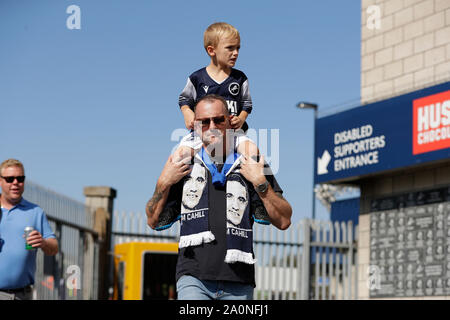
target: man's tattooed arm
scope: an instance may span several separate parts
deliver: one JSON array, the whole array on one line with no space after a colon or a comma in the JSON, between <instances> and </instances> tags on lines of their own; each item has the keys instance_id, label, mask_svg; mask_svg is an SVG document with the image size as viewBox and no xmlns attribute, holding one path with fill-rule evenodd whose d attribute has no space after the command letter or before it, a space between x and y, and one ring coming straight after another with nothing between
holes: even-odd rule
<instances>
[{"instance_id":1,"label":"man's tattooed arm","mask_svg":"<svg viewBox=\"0 0 450 320\"><path fill-rule=\"evenodd\" d=\"M149 214L154 212L154 208L159 201L163 198L163 193L157 189L159 188L157 186L152 197L148 202L146 207L147 217Z\"/></svg>"},{"instance_id":2,"label":"man's tattooed arm","mask_svg":"<svg viewBox=\"0 0 450 320\"><path fill-rule=\"evenodd\" d=\"M151 199L147 202L146 207L147 222L150 227L155 228L157 224L160 214L167 200L168 195L170 187L164 190L161 186L157 184L153 195Z\"/></svg>"},{"instance_id":3,"label":"man's tattooed arm","mask_svg":"<svg viewBox=\"0 0 450 320\"><path fill-rule=\"evenodd\" d=\"M185 176L190 173L191 169L189 165L182 161L173 161L173 158L171 154L166 162L156 185L154 193L151 199L147 202L146 206L147 222L150 227L154 229L156 228L160 215L167 201L171 188L181 180ZM180 196L181 198L181 191Z\"/></svg>"}]
</instances>

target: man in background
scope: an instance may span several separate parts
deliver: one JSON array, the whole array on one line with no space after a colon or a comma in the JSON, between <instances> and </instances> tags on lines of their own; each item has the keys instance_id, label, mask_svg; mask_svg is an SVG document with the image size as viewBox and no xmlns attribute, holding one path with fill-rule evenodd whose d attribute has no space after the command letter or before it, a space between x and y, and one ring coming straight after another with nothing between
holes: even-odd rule
<instances>
[{"instance_id":1,"label":"man in background","mask_svg":"<svg viewBox=\"0 0 450 320\"><path fill-rule=\"evenodd\" d=\"M0 300L32 300L32 286L34 282L34 276L36 269L36 255L39 248L47 255L55 255L58 251L58 243L43 211L40 207L24 199L22 195L24 191L25 179L24 166L19 160L9 159L0 164L0 184L2 191L0 198L1 207L0 218ZM33 227L32 231L25 240L24 233L25 227Z\"/></svg>"}]
</instances>

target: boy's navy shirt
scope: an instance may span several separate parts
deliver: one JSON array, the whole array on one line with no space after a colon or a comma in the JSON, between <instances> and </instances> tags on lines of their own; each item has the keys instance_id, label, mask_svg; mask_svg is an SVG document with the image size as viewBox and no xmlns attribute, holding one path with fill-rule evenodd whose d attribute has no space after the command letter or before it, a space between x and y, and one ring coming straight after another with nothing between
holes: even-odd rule
<instances>
[{"instance_id":1,"label":"boy's navy shirt","mask_svg":"<svg viewBox=\"0 0 450 320\"><path fill-rule=\"evenodd\" d=\"M179 97L179 106L188 105L194 112L194 107L197 101L208 94L215 94L223 97L226 101L229 112L233 115L239 115L241 111L245 111L250 114L252 110L252 102L249 89L247 76L241 71L233 68L228 78L219 83L210 77L205 67L191 74L188 79L185 87ZM247 132L248 126L245 122L241 129Z\"/></svg>"}]
</instances>

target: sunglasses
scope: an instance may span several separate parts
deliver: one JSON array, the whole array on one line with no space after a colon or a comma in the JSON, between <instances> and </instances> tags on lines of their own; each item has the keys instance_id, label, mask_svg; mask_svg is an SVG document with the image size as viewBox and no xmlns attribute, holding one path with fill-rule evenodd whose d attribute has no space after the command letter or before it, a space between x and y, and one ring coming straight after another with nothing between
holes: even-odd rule
<instances>
[{"instance_id":1,"label":"sunglasses","mask_svg":"<svg viewBox=\"0 0 450 320\"><path fill-rule=\"evenodd\" d=\"M219 125L224 123L225 121L225 116L221 116L219 117L210 118L202 119L196 119L196 121L198 121L201 123L202 127L209 127L211 122L212 121L213 121L215 125Z\"/></svg>"},{"instance_id":2,"label":"sunglasses","mask_svg":"<svg viewBox=\"0 0 450 320\"><path fill-rule=\"evenodd\" d=\"M18 183L23 183L25 179L25 176L11 176L3 177L5 176L0 176L2 178L8 183L13 183L17 178Z\"/></svg>"}]
</instances>

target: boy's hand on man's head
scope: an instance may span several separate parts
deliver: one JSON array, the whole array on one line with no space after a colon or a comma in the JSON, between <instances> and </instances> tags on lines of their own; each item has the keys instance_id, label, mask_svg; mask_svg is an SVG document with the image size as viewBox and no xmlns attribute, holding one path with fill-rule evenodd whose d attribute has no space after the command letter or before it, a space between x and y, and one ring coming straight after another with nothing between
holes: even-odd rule
<instances>
[{"instance_id":1,"label":"boy's hand on man's head","mask_svg":"<svg viewBox=\"0 0 450 320\"><path fill-rule=\"evenodd\" d=\"M194 118L196 117L190 115L186 115L184 118L186 128L189 130L195 129L194 128Z\"/></svg>"},{"instance_id":2,"label":"boy's hand on man's head","mask_svg":"<svg viewBox=\"0 0 450 320\"><path fill-rule=\"evenodd\" d=\"M186 105L185 105L181 107L181 109L184 119L186 128L190 130L193 129L194 129L194 125L195 115L193 111Z\"/></svg>"}]
</instances>

